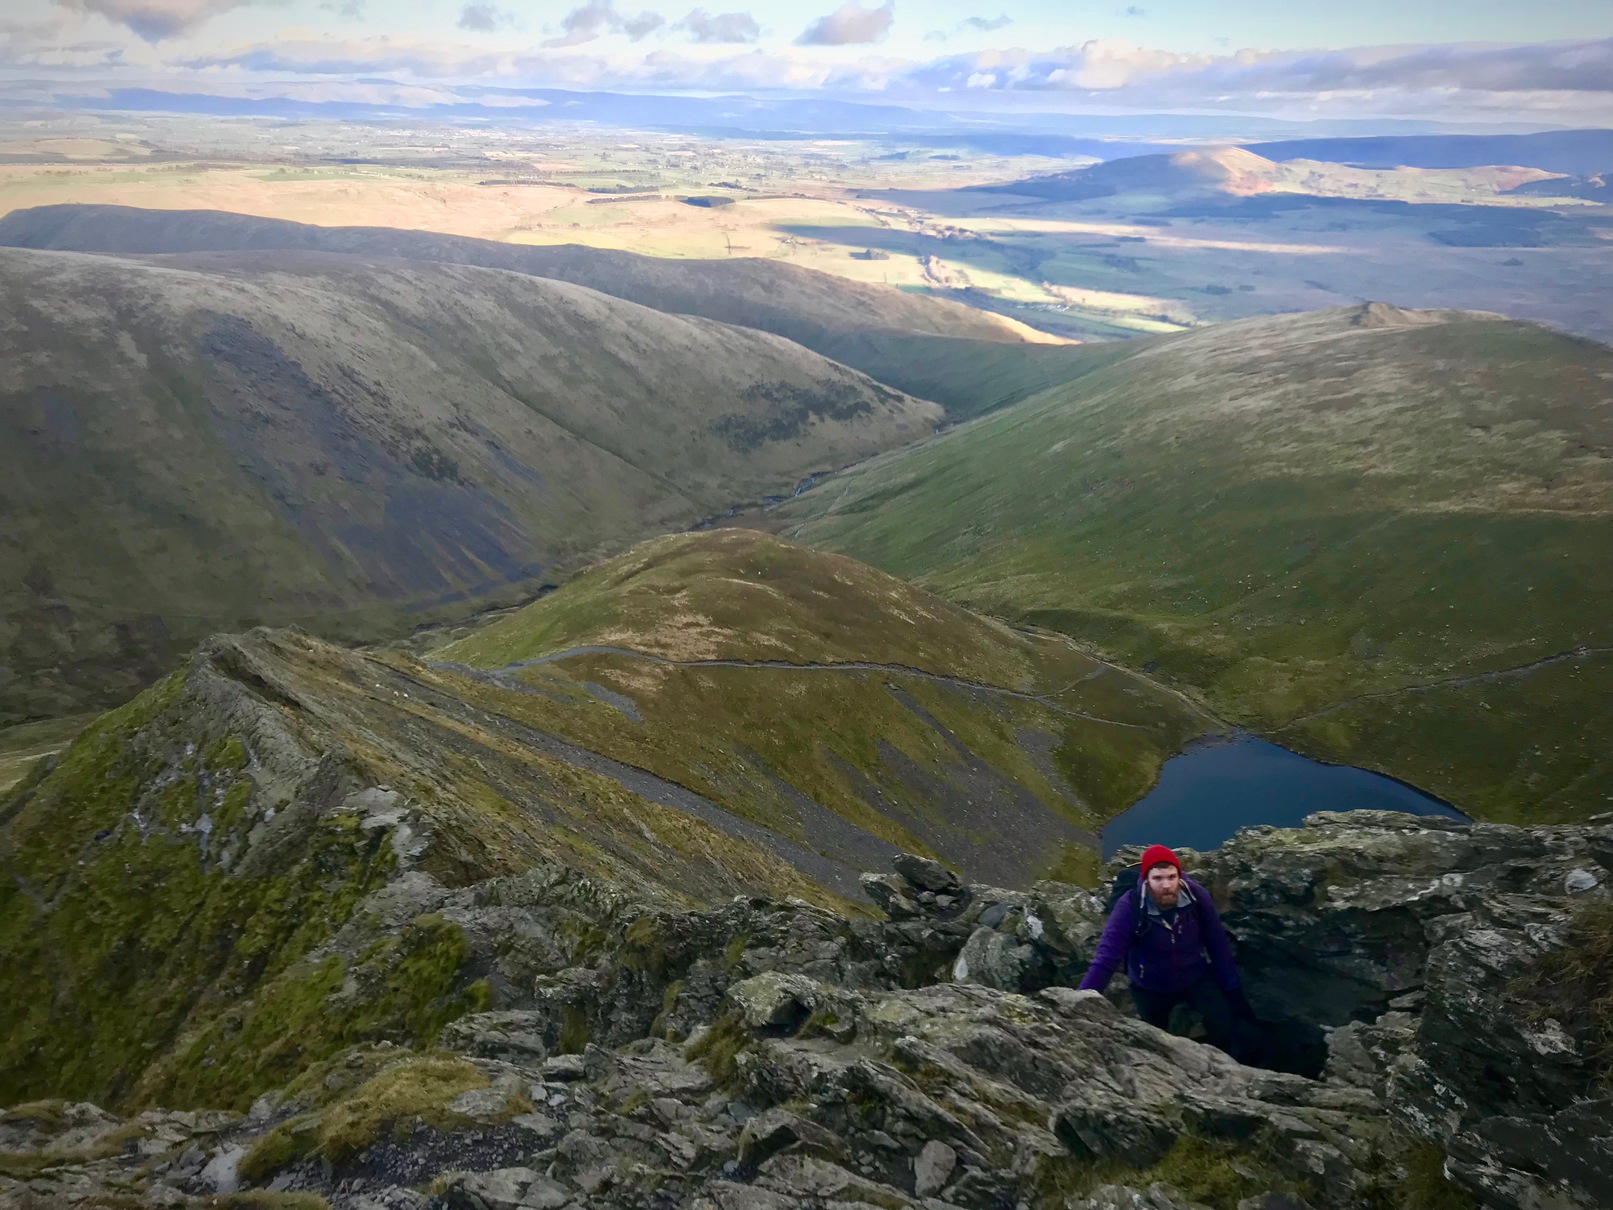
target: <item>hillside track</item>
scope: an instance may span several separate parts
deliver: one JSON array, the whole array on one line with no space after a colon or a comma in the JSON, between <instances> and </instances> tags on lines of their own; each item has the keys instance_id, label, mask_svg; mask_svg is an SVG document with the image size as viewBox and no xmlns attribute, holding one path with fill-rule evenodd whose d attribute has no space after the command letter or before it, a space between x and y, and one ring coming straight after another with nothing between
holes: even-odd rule
<instances>
[{"instance_id":1,"label":"hillside track","mask_svg":"<svg viewBox=\"0 0 1613 1210\"><path fill-rule=\"evenodd\" d=\"M850 672L875 672L915 678L967 691L984 693L1032 702L1064 716L1115 727L1142 730L1142 725L1105 718L1059 705L1049 696L937 673L907 665L866 661L848 661L828 663L802 663L780 660L749 661L730 659L705 659L679 660L630 648L604 645L584 645L517 662L492 670L482 670L451 662L435 662L430 666L490 681L509 689L513 677L523 669L585 656L600 655L623 657L677 668L722 668L746 670L843 673Z\"/></svg>"}]
</instances>

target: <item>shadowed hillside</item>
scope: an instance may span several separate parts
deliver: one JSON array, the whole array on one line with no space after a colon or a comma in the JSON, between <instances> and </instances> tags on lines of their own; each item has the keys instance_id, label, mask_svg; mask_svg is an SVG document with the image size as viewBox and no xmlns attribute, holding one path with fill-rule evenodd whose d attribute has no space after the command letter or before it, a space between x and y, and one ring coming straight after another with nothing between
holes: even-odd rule
<instances>
[{"instance_id":1,"label":"shadowed hillside","mask_svg":"<svg viewBox=\"0 0 1613 1210\"><path fill-rule=\"evenodd\" d=\"M476 265L568 281L665 312L693 315L773 332L861 370L892 386L939 401L967 416L983 409L977 397L1002 398L1006 373L1016 399L1068 376L1061 372L1066 356L1079 352L1012 320L949 301L856 282L767 259L673 260L574 245L533 246L382 227L329 228L215 211L172 211L96 205L60 205L13 212L0 220L0 245L129 255L234 250L300 250ZM1003 368L1000 346L1015 350L1038 344L1032 366ZM950 374L934 373L938 361L951 367Z\"/></svg>"},{"instance_id":2,"label":"shadowed hillside","mask_svg":"<svg viewBox=\"0 0 1613 1210\"><path fill-rule=\"evenodd\" d=\"M214 628L299 621L336 636L373 637L443 613L527 594L591 552L704 517L928 432L942 413L773 335L650 310L569 284L479 268L283 253L216 254L158 262L11 250L0 252L0 288L13 301L0 337L0 512L0 719L60 714L127 695Z\"/></svg>"},{"instance_id":3,"label":"shadowed hillside","mask_svg":"<svg viewBox=\"0 0 1613 1210\"><path fill-rule=\"evenodd\" d=\"M799 539L854 555L982 610L1063 630L1116 659L1188 687L1220 713L1318 756L1385 770L1491 818L1576 819L1608 809L1609 760L1600 721L1613 680L1613 562L1613 349L1536 327L1463 312L1405 312L1376 303L1362 308L1248 321L1128 346L1125 356L1081 379L905 452L884 456L824 483L785 508Z\"/></svg>"}]
</instances>

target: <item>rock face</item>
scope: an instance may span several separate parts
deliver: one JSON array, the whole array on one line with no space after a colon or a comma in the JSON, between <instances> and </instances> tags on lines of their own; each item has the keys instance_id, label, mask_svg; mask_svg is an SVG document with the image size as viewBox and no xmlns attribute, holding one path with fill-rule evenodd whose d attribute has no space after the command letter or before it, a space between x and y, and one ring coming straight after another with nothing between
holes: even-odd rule
<instances>
[{"instance_id":1,"label":"rock face","mask_svg":"<svg viewBox=\"0 0 1613 1210\"><path fill-rule=\"evenodd\" d=\"M934 864L901 858L898 874L865 877L890 918L856 919L801 902L748 897L702 912L639 904L626 892L553 868L449 890L419 871L373 895L365 910L383 924L425 909L460 930L491 991L489 1010L462 1015L442 1029L435 1052L371 1041L310 1064L244 1114L154 1113L120 1119L90 1105L47 1102L13 1108L0 1121L0 1205L67 1206L113 1191L151 1206L196 1204L228 1183L320 1197L339 1208L790 1210L801 1207L1152 1208L1364 1210L1441 1205L1516 1210L1588 1210L1613 1204L1613 1112L1604 1028L1590 1000L1608 993L1605 970L1578 1000L1551 964L1596 940L1613 902L1613 818L1577 827L1514 828L1365 812L1313 816L1301 830L1254 829L1188 863L1221 905L1279 1069L1242 1066L1217 1050L1137 1021L1121 998L1074 990L1104 920L1101 900L1077 887L1047 882L1022 892L965 884ZM595 931L588 946L558 944L587 921Z\"/></svg>"}]
</instances>

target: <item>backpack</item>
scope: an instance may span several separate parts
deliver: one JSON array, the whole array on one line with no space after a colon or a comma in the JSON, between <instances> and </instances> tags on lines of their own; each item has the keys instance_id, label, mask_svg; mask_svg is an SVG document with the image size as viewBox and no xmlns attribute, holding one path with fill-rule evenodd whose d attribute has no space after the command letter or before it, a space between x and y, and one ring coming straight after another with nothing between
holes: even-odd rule
<instances>
[{"instance_id":1,"label":"backpack","mask_svg":"<svg viewBox=\"0 0 1613 1210\"><path fill-rule=\"evenodd\" d=\"M1126 895L1138 890L1141 877L1141 865L1134 864L1122 868L1113 878L1107 897L1106 910L1111 913Z\"/></svg>"}]
</instances>

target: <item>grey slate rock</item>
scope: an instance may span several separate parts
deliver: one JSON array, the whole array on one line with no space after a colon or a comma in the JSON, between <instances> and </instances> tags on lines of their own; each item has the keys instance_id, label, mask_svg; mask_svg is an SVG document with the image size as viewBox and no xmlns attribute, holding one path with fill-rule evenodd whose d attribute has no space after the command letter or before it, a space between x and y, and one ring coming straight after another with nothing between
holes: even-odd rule
<instances>
[{"instance_id":1,"label":"grey slate rock","mask_svg":"<svg viewBox=\"0 0 1613 1210\"><path fill-rule=\"evenodd\" d=\"M892 866L910 885L919 891L937 894L956 892L962 886L958 877L939 862L912 854L903 853L892 859Z\"/></svg>"},{"instance_id":2,"label":"grey slate rock","mask_svg":"<svg viewBox=\"0 0 1613 1210\"><path fill-rule=\"evenodd\" d=\"M944 1188L957 1166L958 1156L953 1148L937 1140L930 1140L923 1148L914 1162L915 1192L921 1198L934 1196Z\"/></svg>"}]
</instances>

